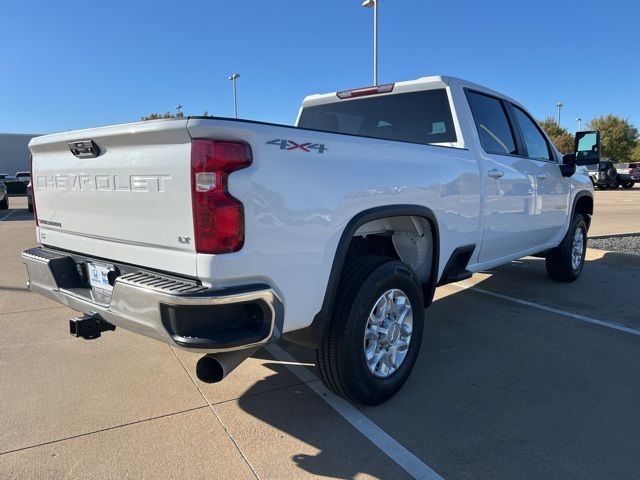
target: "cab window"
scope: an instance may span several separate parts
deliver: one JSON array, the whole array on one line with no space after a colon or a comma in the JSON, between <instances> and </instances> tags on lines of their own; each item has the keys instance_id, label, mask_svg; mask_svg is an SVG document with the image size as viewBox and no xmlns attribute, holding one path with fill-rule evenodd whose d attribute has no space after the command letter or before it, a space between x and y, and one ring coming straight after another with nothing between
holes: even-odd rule
<instances>
[{"instance_id":1,"label":"cab window","mask_svg":"<svg viewBox=\"0 0 640 480\"><path fill-rule=\"evenodd\" d=\"M549 146L545 138L536 124L523 110L512 104L515 116L518 123L527 152L527 157L540 160L549 160L551 159Z\"/></svg>"},{"instance_id":2,"label":"cab window","mask_svg":"<svg viewBox=\"0 0 640 480\"><path fill-rule=\"evenodd\" d=\"M513 155L517 154L514 138L507 116L502 103L499 99L486 95L471 91L467 91L467 97L481 144L485 152L492 154Z\"/></svg>"}]
</instances>

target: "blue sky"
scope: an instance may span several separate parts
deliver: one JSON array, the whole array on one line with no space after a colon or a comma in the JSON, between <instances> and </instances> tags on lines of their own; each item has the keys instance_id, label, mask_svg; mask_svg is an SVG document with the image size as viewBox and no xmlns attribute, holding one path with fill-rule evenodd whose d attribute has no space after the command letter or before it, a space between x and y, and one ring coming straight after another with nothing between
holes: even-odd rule
<instances>
[{"instance_id":1,"label":"blue sky","mask_svg":"<svg viewBox=\"0 0 640 480\"><path fill-rule=\"evenodd\" d=\"M3 0L0 10L0 132L45 133L138 120L144 114L170 110L182 103L185 114L233 115L230 75L234 70L241 74L238 84L240 117L289 124L295 120L300 101L306 95L372 84L372 10L362 8L359 0L135 1ZM640 129L640 5L628 0L587 1L539 0L529 2L499 0L446 2L427 0L380 0L380 82L385 83L435 74L456 75L506 93L526 105L539 118L556 114L556 101L563 100L562 124L574 131L576 116L586 120L610 112L629 119Z\"/></svg>"}]
</instances>

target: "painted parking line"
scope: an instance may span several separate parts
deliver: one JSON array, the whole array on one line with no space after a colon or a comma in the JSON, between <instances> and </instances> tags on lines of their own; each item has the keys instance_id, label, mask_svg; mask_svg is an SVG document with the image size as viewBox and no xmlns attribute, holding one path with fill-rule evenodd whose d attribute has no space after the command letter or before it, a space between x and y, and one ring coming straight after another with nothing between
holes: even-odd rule
<instances>
[{"instance_id":1,"label":"painted parking line","mask_svg":"<svg viewBox=\"0 0 640 480\"><path fill-rule=\"evenodd\" d=\"M8 213L1 217L0 216L0 221L3 221L15 213L18 210L13 210Z\"/></svg>"},{"instance_id":2,"label":"painted parking line","mask_svg":"<svg viewBox=\"0 0 640 480\"><path fill-rule=\"evenodd\" d=\"M522 305L571 318L587 323L593 324L630 334L640 336L640 330L622 325L617 323L598 319L578 314L560 309L529 301L494 292L488 290L482 289L470 284L461 282L448 284L463 290L469 290Z\"/></svg>"},{"instance_id":3,"label":"painted parking line","mask_svg":"<svg viewBox=\"0 0 640 480\"><path fill-rule=\"evenodd\" d=\"M393 438L346 400L336 395L327 389L316 376L303 366L297 363L295 359L279 346L274 343L265 348L278 360L283 362L286 367L338 413L385 454L414 478L426 480L444 480L441 476Z\"/></svg>"}]
</instances>

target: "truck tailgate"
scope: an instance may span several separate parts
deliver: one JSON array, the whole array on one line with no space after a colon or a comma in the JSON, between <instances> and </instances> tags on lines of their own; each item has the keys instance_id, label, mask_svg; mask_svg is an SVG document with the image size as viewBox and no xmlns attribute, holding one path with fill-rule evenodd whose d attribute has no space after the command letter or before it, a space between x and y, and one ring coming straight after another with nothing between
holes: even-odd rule
<instances>
[{"instance_id":1,"label":"truck tailgate","mask_svg":"<svg viewBox=\"0 0 640 480\"><path fill-rule=\"evenodd\" d=\"M85 254L192 276L196 276L196 256L193 244L193 228L190 173L190 138L185 119L128 124L76 131L34 138L29 145L33 159L33 187L39 225L39 239L43 244ZM72 148L80 141L94 142L100 149L100 154L93 158L85 158Z\"/></svg>"}]
</instances>

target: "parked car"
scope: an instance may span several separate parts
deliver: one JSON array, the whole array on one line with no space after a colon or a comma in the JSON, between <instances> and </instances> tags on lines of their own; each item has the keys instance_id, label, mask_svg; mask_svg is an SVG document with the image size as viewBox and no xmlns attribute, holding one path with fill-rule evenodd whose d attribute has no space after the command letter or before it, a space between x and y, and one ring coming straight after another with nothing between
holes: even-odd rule
<instances>
[{"instance_id":1,"label":"parked car","mask_svg":"<svg viewBox=\"0 0 640 480\"><path fill-rule=\"evenodd\" d=\"M615 165L617 172L617 184L625 189L631 189L635 184L635 182L640 181L640 165L635 163L620 163Z\"/></svg>"},{"instance_id":2,"label":"parked car","mask_svg":"<svg viewBox=\"0 0 640 480\"><path fill-rule=\"evenodd\" d=\"M30 180L30 172L26 171L28 172L17 172L15 176L16 179L21 182L25 184L28 184Z\"/></svg>"},{"instance_id":3,"label":"parked car","mask_svg":"<svg viewBox=\"0 0 640 480\"><path fill-rule=\"evenodd\" d=\"M587 166L590 178L594 186L600 190L606 190L610 188L618 188L618 173L612 161L608 160L603 160L597 165L591 165Z\"/></svg>"},{"instance_id":4,"label":"parked car","mask_svg":"<svg viewBox=\"0 0 640 480\"><path fill-rule=\"evenodd\" d=\"M15 176L3 174L4 178L0 179L5 183L9 195L24 195L26 191L26 183L23 182L17 179Z\"/></svg>"},{"instance_id":5,"label":"parked car","mask_svg":"<svg viewBox=\"0 0 640 480\"><path fill-rule=\"evenodd\" d=\"M11 177L9 174L4 173L0 173L0 180L4 180Z\"/></svg>"},{"instance_id":6,"label":"parked car","mask_svg":"<svg viewBox=\"0 0 640 480\"><path fill-rule=\"evenodd\" d=\"M28 209L29 213L34 211L33 204L33 193L32 184L30 181L27 186L26 193L27 199Z\"/></svg>"},{"instance_id":7,"label":"parked car","mask_svg":"<svg viewBox=\"0 0 640 480\"><path fill-rule=\"evenodd\" d=\"M7 189L3 181L0 178L0 210L4 210L8 209L8 196Z\"/></svg>"},{"instance_id":8,"label":"parked car","mask_svg":"<svg viewBox=\"0 0 640 480\"><path fill-rule=\"evenodd\" d=\"M563 283L576 280L583 270L594 190L587 174L575 166L599 163L599 132L577 132L578 152L563 157L523 105L495 91L452 77L430 77L412 81L310 96L305 99L295 127L228 118L196 117L110 126L37 137L30 141L38 239L43 245L23 252L31 290L86 314L70 320L70 332L76 337L93 338L118 326L184 349L207 354L197 363L196 374L205 382L219 381L259 347L282 338L314 348L320 377L332 391L357 403L378 404L393 396L408 378L420 349L425 307L431 304L436 286L467 279L473 274L531 254L544 255L548 276Z\"/></svg>"}]
</instances>

